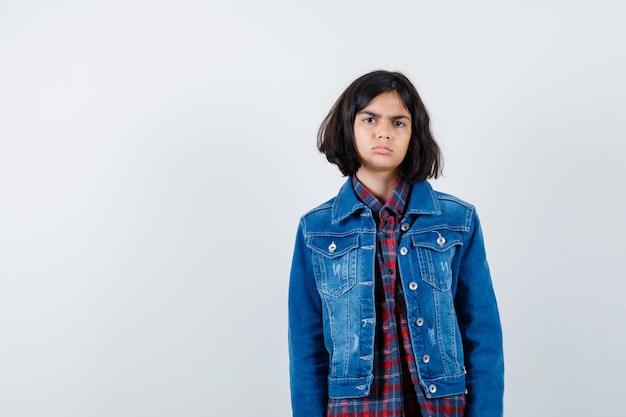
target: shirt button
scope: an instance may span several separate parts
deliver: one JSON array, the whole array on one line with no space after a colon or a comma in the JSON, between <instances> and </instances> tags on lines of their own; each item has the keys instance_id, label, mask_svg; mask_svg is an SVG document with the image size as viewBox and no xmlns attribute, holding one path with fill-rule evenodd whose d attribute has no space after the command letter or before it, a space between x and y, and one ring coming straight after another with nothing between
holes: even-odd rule
<instances>
[{"instance_id":1,"label":"shirt button","mask_svg":"<svg viewBox=\"0 0 626 417\"><path fill-rule=\"evenodd\" d=\"M430 356L428 354L424 354L422 358L422 362L428 364L430 360Z\"/></svg>"},{"instance_id":2,"label":"shirt button","mask_svg":"<svg viewBox=\"0 0 626 417\"><path fill-rule=\"evenodd\" d=\"M408 253L408 249L406 247L402 247L400 250L400 254L402 255L406 255Z\"/></svg>"},{"instance_id":3,"label":"shirt button","mask_svg":"<svg viewBox=\"0 0 626 417\"><path fill-rule=\"evenodd\" d=\"M431 384L428 389L429 389L429 392L433 394L436 393L437 389L436 385L432 384Z\"/></svg>"},{"instance_id":4,"label":"shirt button","mask_svg":"<svg viewBox=\"0 0 626 417\"><path fill-rule=\"evenodd\" d=\"M331 254L335 252L337 248L336 244L333 241L328 247L328 249Z\"/></svg>"},{"instance_id":5,"label":"shirt button","mask_svg":"<svg viewBox=\"0 0 626 417\"><path fill-rule=\"evenodd\" d=\"M409 230L410 226L408 223L402 223L400 227L403 232L405 232Z\"/></svg>"},{"instance_id":6,"label":"shirt button","mask_svg":"<svg viewBox=\"0 0 626 417\"><path fill-rule=\"evenodd\" d=\"M420 318L417 319L415 323L419 327L423 326L424 322L424 319L420 317Z\"/></svg>"},{"instance_id":7,"label":"shirt button","mask_svg":"<svg viewBox=\"0 0 626 417\"><path fill-rule=\"evenodd\" d=\"M410 282L408 286L410 290L417 290L418 286L419 285L415 282Z\"/></svg>"}]
</instances>

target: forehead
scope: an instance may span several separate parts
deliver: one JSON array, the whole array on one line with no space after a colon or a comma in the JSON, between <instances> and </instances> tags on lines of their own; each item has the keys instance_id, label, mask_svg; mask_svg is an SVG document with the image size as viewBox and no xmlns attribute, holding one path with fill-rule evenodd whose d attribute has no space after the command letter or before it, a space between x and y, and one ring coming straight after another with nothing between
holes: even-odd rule
<instances>
[{"instance_id":1,"label":"forehead","mask_svg":"<svg viewBox=\"0 0 626 417\"><path fill-rule=\"evenodd\" d=\"M367 110L379 109L381 110L392 111L395 113L405 113L406 115L410 115L410 112L401 96L394 90L381 93L372 99L360 112Z\"/></svg>"}]
</instances>

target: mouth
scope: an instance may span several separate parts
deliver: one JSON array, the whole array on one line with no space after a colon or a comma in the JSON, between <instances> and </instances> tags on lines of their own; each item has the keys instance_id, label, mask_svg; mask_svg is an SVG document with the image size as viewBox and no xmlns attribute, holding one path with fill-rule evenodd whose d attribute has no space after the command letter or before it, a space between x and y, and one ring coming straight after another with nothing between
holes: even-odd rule
<instances>
[{"instance_id":1,"label":"mouth","mask_svg":"<svg viewBox=\"0 0 626 417\"><path fill-rule=\"evenodd\" d=\"M385 146L376 146L371 149L377 153L382 154L389 154L393 152L391 149Z\"/></svg>"}]
</instances>

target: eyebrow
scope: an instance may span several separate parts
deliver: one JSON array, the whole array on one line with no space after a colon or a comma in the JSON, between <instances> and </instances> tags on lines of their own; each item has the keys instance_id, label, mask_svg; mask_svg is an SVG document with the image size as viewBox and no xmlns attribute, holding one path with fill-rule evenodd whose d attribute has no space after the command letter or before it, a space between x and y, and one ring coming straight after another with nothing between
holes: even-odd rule
<instances>
[{"instance_id":1,"label":"eyebrow","mask_svg":"<svg viewBox=\"0 0 626 417\"><path fill-rule=\"evenodd\" d=\"M365 110L363 110L358 113L359 114L364 114L379 118L383 116L377 113ZM388 118L395 120L402 119L410 119L410 117L405 115L393 115Z\"/></svg>"}]
</instances>

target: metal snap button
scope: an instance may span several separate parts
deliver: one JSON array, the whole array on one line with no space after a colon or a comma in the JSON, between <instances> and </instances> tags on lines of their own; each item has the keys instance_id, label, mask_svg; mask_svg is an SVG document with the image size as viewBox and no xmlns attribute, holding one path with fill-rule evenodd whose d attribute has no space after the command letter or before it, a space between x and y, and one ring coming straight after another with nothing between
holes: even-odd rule
<instances>
[{"instance_id":1,"label":"metal snap button","mask_svg":"<svg viewBox=\"0 0 626 417\"><path fill-rule=\"evenodd\" d=\"M422 359L423 363L429 363L430 359L430 356L428 354L424 354L426 355L423 355Z\"/></svg>"},{"instance_id":2,"label":"metal snap button","mask_svg":"<svg viewBox=\"0 0 626 417\"><path fill-rule=\"evenodd\" d=\"M417 319L415 323L419 327L423 326L424 322L424 319L420 317L420 318Z\"/></svg>"},{"instance_id":3,"label":"metal snap button","mask_svg":"<svg viewBox=\"0 0 626 417\"><path fill-rule=\"evenodd\" d=\"M410 282L408 286L410 290L414 290L413 291L417 290L418 286L417 282Z\"/></svg>"},{"instance_id":4,"label":"metal snap button","mask_svg":"<svg viewBox=\"0 0 626 417\"><path fill-rule=\"evenodd\" d=\"M437 389L436 385L432 384L429 387L429 392L434 394L435 392L436 394Z\"/></svg>"},{"instance_id":5,"label":"metal snap button","mask_svg":"<svg viewBox=\"0 0 626 417\"><path fill-rule=\"evenodd\" d=\"M410 226L408 223L402 223L400 227L403 232L405 232L409 230Z\"/></svg>"},{"instance_id":6,"label":"metal snap button","mask_svg":"<svg viewBox=\"0 0 626 417\"><path fill-rule=\"evenodd\" d=\"M440 246L444 246L445 242L446 244L446 240L443 236L439 234L439 237L437 238L437 242L439 245Z\"/></svg>"},{"instance_id":7,"label":"metal snap button","mask_svg":"<svg viewBox=\"0 0 626 417\"><path fill-rule=\"evenodd\" d=\"M335 243L334 244L334 240L328 247L328 249L330 253L334 253L336 251L337 247Z\"/></svg>"},{"instance_id":8,"label":"metal snap button","mask_svg":"<svg viewBox=\"0 0 626 417\"><path fill-rule=\"evenodd\" d=\"M406 247L402 247L400 250L400 254L402 255L406 255L408 253L408 249Z\"/></svg>"}]
</instances>

